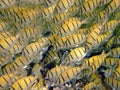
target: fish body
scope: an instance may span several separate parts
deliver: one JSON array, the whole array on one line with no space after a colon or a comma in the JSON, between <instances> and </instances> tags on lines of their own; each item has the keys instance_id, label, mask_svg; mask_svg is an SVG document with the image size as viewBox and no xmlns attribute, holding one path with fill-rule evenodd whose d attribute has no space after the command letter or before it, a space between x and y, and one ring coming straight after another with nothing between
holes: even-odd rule
<instances>
[{"instance_id":1,"label":"fish body","mask_svg":"<svg viewBox=\"0 0 120 90\"><path fill-rule=\"evenodd\" d=\"M5 65L9 62L13 60L12 59L9 55L6 57L4 56L0 57L0 68Z\"/></svg>"},{"instance_id":2,"label":"fish body","mask_svg":"<svg viewBox=\"0 0 120 90\"><path fill-rule=\"evenodd\" d=\"M86 38L86 44L89 49L90 50L96 47L97 42L96 42L99 35L101 31L102 25L101 24L95 24L93 27L90 28L91 31L87 38ZM92 28L93 28L93 29ZM92 29L92 30L91 29Z\"/></svg>"},{"instance_id":3,"label":"fish body","mask_svg":"<svg viewBox=\"0 0 120 90\"><path fill-rule=\"evenodd\" d=\"M108 52L111 54L109 55L115 57L120 57L120 53L119 50L120 52L120 47L115 47L117 48L114 48Z\"/></svg>"},{"instance_id":4,"label":"fish body","mask_svg":"<svg viewBox=\"0 0 120 90\"><path fill-rule=\"evenodd\" d=\"M120 6L120 1L118 0L115 0L111 1L107 8L105 10L107 15L109 15L119 8Z\"/></svg>"},{"instance_id":5,"label":"fish body","mask_svg":"<svg viewBox=\"0 0 120 90\"><path fill-rule=\"evenodd\" d=\"M101 0L88 0L86 1L85 1L81 7L81 14L84 14L93 10L98 7L101 2Z\"/></svg>"},{"instance_id":6,"label":"fish body","mask_svg":"<svg viewBox=\"0 0 120 90\"><path fill-rule=\"evenodd\" d=\"M71 67L65 66L57 66L59 67L55 67L48 71L46 75L46 79L52 80L56 80L59 75L69 68Z\"/></svg>"},{"instance_id":7,"label":"fish body","mask_svg":"<svg viewBox=\"0 0 120 90\"><path fill-rule=\"evenodd\" d=\"M11 74L6 74L1 76L0 79L0 87L1 85L0 89L5 89L6 88L7 89L18 80L22 78L24 76L20 75L16 75L15 73L9 73Z\"/></svg>"},{"instance_id":8,"label":"fish body","mask_svg":"<svg viewBox=\"0 0 120 90\"><path fill-rule=\"evenodd\" d=\"M1 32L0 35L0 39L3 39L7 37L12 36L12 34L8 31L3 31L5 32Z\"/></svg>"},{"instance_id":9,"label":"fish body","mask_svg":"<svg viewBox=\"0 0 120 90\"><path fill-rule=\"evenodd\" d=\"M80 21L78 18L72 17L74 18L70 18L66 20L65 20L61 27L59 31L59 35L62 36L69 35L75 32L76 31L78 31L76 30L80 28L82 24L86 23L86 21L82 20L84 21Z\"/></svg>"},{"instance_id":10,"label":"fish body","mask_svg":"<svg viewBox=\"0 0 120 90\"><path fill-rule=\"evenodd\" d=\"M3 39L0 40L0 54L2 54L9 50L12 46L13 45L15 44L15 41L17 41L17 37L13 36L8 36L10 37L7 37Z\"/></svg>"},{"instance_id":11,"label":"fish body","mask_svg":"<svg viewBox=\"0 0 120 90\"><path fill-rule=\"evenodd\" d=\"M58 3L59 0L45 0L44 3L46 7L49 7L53 5Z\"/></svg>"},{"instance_id":12,"label":"fish body","mask_svg":"<svg viewBox=\"0 0 120 90\"><path fill-rule=\"evenodd\" d=\"M110 38L109 39L106 44L105 47L105 48L109 50L110 49L114 46L114 44L115 36L113 36Z\"/></svg>"},{"instance_id":13,"label":"fish body","mask_svg":"<svg viewBox=\"0 0 120 90\"><path fill-rule=\"evenodd\" d=\"M65 60L64 58L62 64L66 64L75 62L79 62L83 59L81 58L84 58L87 53L86 54L86 50L85 47L80 47L76 48L72 50L71 51L65 58Z\"/></svg>"},{"instance_id":14,"label":"fish body","mask_svg":"<svg viewBox=\"0 0 120 90\"><path fill-rule=\"evenodd\" d=\"M81 68L79 67L72 67L74 68L70 68L66 70L62 73L60 75L57 79L56 82L57 85L62 85L67 82L68 82L72 79L75 78L75 75L80 72Z\"/></svg>"},{"instance_id":15,"label":"fish body","mask_svg":"<svg viewBox=\"0 0 120 90\"><path fill-rule=\"evenodd\" d=\"M58 4L57 2L54 12L55 11L54 13L56 14L64 12L68 9L74 4L74 0L59 0Z\"/></svg>"},{"instance_id":16,"label":"fish body","mask_svg":"<svg viewBox=\"0 0 120 90\"><path fill-rule=\"evenodd\" d=\"M4 22L0 22L0 31L5 31L9 28L9 24L8 23L3 21Z\"/></svg>"},{"instance_id":17,"label":"fish body","mask_svg":"<svg viewBox=\"0 0 120 90\"><path fill-rule=\"evenodd\" d=\"M42 12L41 13L41 17L45 20L51 20L53 18L54 14L54 10L56 6L57 5L54 5L47 8L44 8Z\"/></svg>"},{"instance_id":18,"label":"fish body","mask_svg":"<svg viewBox=\"0 0 120 90\"><path fill-rule=\"evenodd\" d=\"M85 61L84 61L82 66L83 68L88 67L90 67L91 68L93 72L97 70L105 60L105 58L110 54L106 55L108 54L103 54L103 53L100 55L93 56Z\"/></svg>"},{"instance_id":19,"label":"fish body","mask_svg":"<svg viewBox=\"0 0 120 90\"><path fill-rule=\"evenodd\" d=\"M108 85L114 89L118 89L119 90L120 88L120 82L119 81L112 78L106 78L105 81Z\"/></svg>"},{"instance_id":20,"label":"fish body","mask_svg":"<svg viewBox=\"0 0 120 90\"><path fill-rule=\"evenodd\" d=\"M109 67L107 68L111 67L112 67L112 68L117 66L117 60L119 59L115 58L109 57L111 58L106 58L104 62L103 61L102 66Z\"/></svg>"},{"instance_id":21,"label":"fish body","mask_svg":"<svg viewBox=\"0 0 120 90\"><path fill-rule=\"evenodd\" d=\"M113 32L117 25L119 25L120 21L118 20L111 20L107 22L102 28L102 32L107 32L105 31L109 32Z\"/></svg>"},{"instance_id":22,"label":"fish body","mask_svg":"<svg viewBox=\"0 0 120 90\"><path fill-rule=\"evenodd\" d=\"M49 53L45 58L44 60L43 58L43 62L46 67L48 64L49 64L53 62L55 62L56 65L59 64L60 59L58 55L57 51L50 51Z\"/></svg>"},{"instance_id":23,"label":"fish body","mask_svg":"<svg viewBox=\"0 0 120 90\"><path fill-rule=\"evenodd\" d=\"M65 36L58 38L58 40L53 43L54 50L58 50L66 48L65 47L65 42L67 39L67 37Z\"/></svg>"},{"instance_id":24,"label":"fish body","mask_svg":"<svg viewBox=\"0 0 120 90\"><path fill-rule=\"evenodd\" d=\"M70 34L65 42L66 48L71 48L76 47L82 44L82 42L83 44L86 39L86 36L82 34L71 34L71 36Z\"/></svg>"},{"instance_id":25,"label":"fish body","mask_svg":"<svg viewBox=\"0 0 120 90\"><path fill-rule=\"evenodd\" d=\"M99 82L91 82L89 83L82 88L82 90L88 90L95 89L100 90L101 86Z\"/></svg>"},{"instance_id":26,"label":"fish body","mask_svg":"<svg viewBox=\"0 0 120 90\"><path fill-rule=\"evenodd\" d=\"M27 88L28 88L35 82L36 78L33 76L26 76L28 77L24 77L19 80L13 84L10 88L10 90L18 89L19 90L24 90L22 89L27 90Z\"/></svg>"},{"instance_id":27,"label":"fish body","mask_svg":"<svg viewBox=\"0 0 120 90\"><path fill-rule=\"evenodd\" d=\"M6 0L2 1L2 0L0 2L1 6L0 4L0 9L3 9L8 8L12 6L16 3L16 0Z\"/></svg>"},{"instance_id":28,"label":"fish body","mask_svg":"<svg viewBox=\"0 0 120 90\"><path fill-rule=\"evenodd\" d=\"M30 57L26 56L19 56L19 58L18 56L12 64L15 70L17 70L19 68L25 68L31 61L32 63L32 59Z\"/></svg>"},{"instance_id":29,"label":"fish body","mask_svg":"<svg viewBox=\"0 0 120 90\"><path fill-rule=\"evenodd\" d=\"M42 48L42 43L34 42L35 43L31 43L26 46L23 50L22 53L24 56L28 56L27 55L31 57L32 57L38 53L38 51L39 53Z\"/></svg>"}]
</instances>

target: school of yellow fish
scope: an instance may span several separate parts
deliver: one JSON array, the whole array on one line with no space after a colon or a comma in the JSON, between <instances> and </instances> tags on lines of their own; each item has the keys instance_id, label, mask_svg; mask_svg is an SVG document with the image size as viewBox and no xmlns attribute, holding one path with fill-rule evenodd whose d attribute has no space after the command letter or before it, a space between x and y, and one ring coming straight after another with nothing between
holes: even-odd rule
<instances>
[{"instance_id":1,"label":"school of yellow fish","mask_svg":"<svg viewBox=\"0 0 120 90\"><path fill-rule=\"evenodd\" d=\"M120 0L0 0L0 90L114 90L120 90Z\"/></svg>"}]
</instances>

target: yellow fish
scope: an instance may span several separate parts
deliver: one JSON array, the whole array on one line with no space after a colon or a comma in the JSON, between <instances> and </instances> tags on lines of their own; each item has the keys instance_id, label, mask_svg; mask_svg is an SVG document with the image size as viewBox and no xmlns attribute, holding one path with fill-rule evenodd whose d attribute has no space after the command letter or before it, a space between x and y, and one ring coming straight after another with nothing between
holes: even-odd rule
<instances>
[{"instance_id":1,"label":"yellow fish","mask_svg":"<svg viewBox=\"0 0 120 90\"><path fill-rule=\"evenodd\" d=\"M120 82L119 81L112 78L106 78L105 81L109 86L110 84L110 88L111 87L114 89L118 89L119 90L120 88Z\"/></svg>"},{"instance_id":2,"label":"yellow fish","mask_svg":"<svg viewBox=\"0 0 120 90\"><path fill-rule=\"evenodd\" d=\"M30 87L32 86L36 79L36 77L31 75L30 76L24 77L20 79L16 82L10 87L10 90L16 90L14 89L22 90L26 90Z\"/></svg>"},{"instance_id":3,"label":"yellow fish","mask_svg":"<svg viewBox=\"0 0 120 90\"><path fill-rule=\"evenodd\" d=\"M87 53L85 47L84 46L82 47L78 47L70 51L70 53L68 53L68 55L63 59L62 64L67 64L77 62L81 62L84 57L85 57Z\"/></svg>"},{"instance_id":4,"label":"yellow fish","mask_svg":"<svg viewBox=\"0 0 120 90\"><path fill-rule=\"evenodd\" d=\"M57 3L54 11L55 15L59 13L60 13L64 12L68 9L74 4L74 0L59 0L59 2Z\"/></svg>"},{"instance_id":5,"label":"yellow fish","mask_svg":"<svg viewBox=\"0 0 120 90\"><path fill-rule=\"evenodd\" d=\"M16 0L1 0L0 3L0 9L8 8L12 6L16 3Z\"/></svg>"},{"instance_id":6,"label":"yellow fish","mask_svg":"<svg viewBox=\"0 0 120 90\"><path fill-rule=\"evenodd\" d=\"M65 83L70 81L72 79L76 78L75 75L76 77L77 73L79 73L81 69L80 67L72 67L68 69L61 73L58 77L55 84L60 85L66 84Z\"/></svg>"}]
</instances>

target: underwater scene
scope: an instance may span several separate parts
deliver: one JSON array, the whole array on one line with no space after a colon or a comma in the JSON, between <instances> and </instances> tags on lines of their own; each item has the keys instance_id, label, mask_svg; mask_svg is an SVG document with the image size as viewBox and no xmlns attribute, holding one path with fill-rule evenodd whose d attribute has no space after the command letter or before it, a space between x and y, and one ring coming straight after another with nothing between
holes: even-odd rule
<instances>
[{"instance_id":1,"label":"underwater scene","mask_svg":"<svg viewBox=\"0 0 120 90\"><path fill-rule=\"evenodd\" d=\"M0 90L120 90L120 0L0 0Z\"/></svg>"}]
</instances>

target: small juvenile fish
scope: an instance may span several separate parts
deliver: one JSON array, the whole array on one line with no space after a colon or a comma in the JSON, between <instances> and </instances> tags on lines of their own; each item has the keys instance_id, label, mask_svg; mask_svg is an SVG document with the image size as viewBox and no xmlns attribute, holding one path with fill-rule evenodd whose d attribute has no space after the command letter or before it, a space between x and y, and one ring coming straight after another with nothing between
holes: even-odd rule
<instances>
[{"instance_id":1,"label":"small juvenile fish","mask_svg":"<svg viewBox=\"0 0 120 90\"><path fill-rule=\"evenodd\" d=\"M10 87L10 90L18 90L16 89L21 90L26 90L33 85L36 79L36 77L31 75L29 76L27 76L20 79L16 82Z\"/></svg>"},{"instance_id":2,"label":"small juvenile fish","mask_svg":"<svg viewBox=\"0 0 120 90\"><path fill-rule=\"evenodd\" d=\"M0 32L0 39L3 39L7 37L12 36L12 33L9 31L2 31L4 32Z\"/></svg>"},{"instance_id":3,"label":"small juvenile fish","mask_svg":"<svg viewBox=\"0 0 120 90\"><path fill-rule=\"evenodd\" d=\"M8 29L10 25L8 25L10 24L4 21L2 22L0 22L0 31L4 31Z\"/></svg>"},{"instance_id":4,"label":"small juvenile fish","mask_svg":"<svg viewBox=\"0 0 120 90\"><path fill-rule=\"evenodd\" d=\"M91 31L87 38L86 37L86 42L85 42L89 50L94 49L96 46L97 42L96 42L98 37L100 34L102 27L104 23L102 24L98 24L100 23L96 24L90 28L90 32ZM92 30L92 28L93 28L93 29Z\"/></svg>"},{"instance_id":5,"label":"small juvenile fish","mask_svg":"<svg viewBox=\"0 0 120 90\"><path fill-rule=\"evenodd\" d=\"M54 14L54 10L56 6L57 5L54 5L47 8L44 8L41 13L41 15L42 19L47 20L51 20L53 18Z\"/></svg>"},{"instance_id":6,"label":"small juvenile fish","mask_svg":"<svg viewBox=\"0 0 120 90\"><path fill-rule=\"evenodd\" d=\"M115 36L113 36L110 38L109 39L106 44L105 47L108 51L109 50L114 46Z\"/></svg>"},{"instance_id":7,"label":"small juvenile fish","mask_svg":"<svg viewBox=\"0 0 120 90\"><path fill-rule=\"evenodd\" d=\"M72 34L68 36L65 42L65 47L67 48L71 48L76 47L80 45L86 40L86 36L82 34Z\"/></svg>"},{"instance_id":8,"label":"small juvenile fish","mask_svg":"<svg viewBox=\"0 0 120 90\"><path fill-rule=\"evenodd\" d=\"M32 63L33 58L32 60L29 56L21 56L17 57L13 62L12 65L15 70L16 70L20 68L24 69L31 61Z\"/></svg>"},{"instance_id":9,"label":"small juvenile fish","mask_svg":"<svg viewBox=\"0 0 120 90\"><path fill-rule=\"evenodd\" d=\"M110 54L108 53L109 54L104 54L104 51L102 54L93 56L89 58L85 61L84 61L82 66L83 68L88 67L90 67L93 72L97 70L102 64L105 60L105 58Z\"/></svg>"},{"instance_id":10,"label":"small juvenile fish","mask_svg":"<svg viewBox=\"0 0 120 90\"><path fill-rule=\"evenodd\" d=\"M59 13L60 13L64 12L68 9L74 4L74 0L59 0L58 3L57 3L54 11L55 15Z\"/></svg>"},{"instance_id":11,"label":"small juvenile fish","mask_svg":"<svg viewBox=\"0 0 120 90\"><path fill-rule=\"evenodd\" d=\"M74 0L74 5L80 7L83 5L86 0Z\"/></svg>"},{"instance_id":12,"label":"small juvenile fish","mask_svg":"<svg viewBox=\"0 0 120 90\"><path fill-rule=\"evenodd\" d=\"M45 67L52 62L55 62L56 66L57 64L58 66L60 59L58 55L57 51L50 51L48 55L43 59L43 62Z\"/></svg>"},{"instance_id":13,"label":"small juvenile fish","mask_svg":"<svg viewBox=\"0 0 120 90\"><path fill-rule=\"evenodd\" d=\"M7 37L3 39L0 40L0 54L3 54L11 48L15 43L18 39L18 36L14 37L16 36L11 36Z\"/></svg>"},{"instance_id":14,"label":"small juvenile fish","mask_svg":"<svg viewBox=\"0 0 120 90\"><path fill-rule=\"evenodd\" d=\"M101 0L89 0L85 1L81 7L80 11L81 9L81 14L84 14L88 12L92 11L96 8L98 7L101 2Z\"/></svg>"},{"instance_id":15,"label":"small juvenile fish","mask_svg":"<svg viewBox=\"0 0 120 90\"><path fill-rule=\"evenodd\" d=\"M80 28L82 24L86 23L86 20L82 20L84 21L79 20L79 18L75 17L71 17L73 18L70 18L64 21L58 32L59 32L59 36L62 36L69 35L75 32Z\"/></svg>"},{"instance_id":16,"label":"small juvenile fish","mask_svg":"<svg viewBox=\"0 0 120 90\"><path fill-rule=\"evenodd\" d=\"M59 0L44 0L44 3L45 7L49 7L55 4L57 4Z\"/></svg>"},{"instance_id":17,"label":"small juvenile fish","mask_svg":"<svg viewBox=\"0 0 120 90\"><path fill-rule=\"evenodd\" d=\"M117 58L109 57L111 58L106 58L104 62L103 61L102 66L104 66L108 68L111 67L111 68L119 66L117 65L118 63L118 59Z\"/></svg>"},{"instance_id":18,"label":"small juvenile fish","mask_svg":"<svg viewBox=\"0 0 120 90\"><path fill-rule=\"evenodd\" d=\"M1 76L0 79L0 89L2 90L3 89L7 89L18 80L23 77L22 75L18 75L14 73L9 73L11 74L6 74Z\"/></svg>"},{"instance_id":19,"label":"small juvenile fish","mask_svg":"<svg viewBox=\"0 0 120 90\"><path fill-rule=\"evenodd\" d=\"M28 27L24 29L17 33L18 35L19 33L19 41L22 42L24 43L22 44L26 44L25 45L39 36L42 35L43 29L41 26L36 26L38 27Z\"/></svg>"},{"instance_id":20,"label":"small juvenile fish","mask_svg":"<svg viewBox=\"0 0 120 90\"><path fill-rule=\"evenodd\" d=\"M58 85L62 85L66 83L67 82L68 82L73 79L77 77L74 77L78 74L76 73L79 73L81 69L80 67L72 67L68 69L61 73L58 77L56 81L57 86Z\"/></svg>"},{"instance_id":21,"label":"small juvenile fish","mask_svg":"<svg viewBox=\"0 0 120 90\"><path fill-rule=\"evenodd\" d=\"M112 0L109 5L105 8L105 11L108 16L120 7L120 1L118 0Z\"/></svg>"},{"instance_id":22,"label":"small juvenile fish","mask_svg":"<svg viewBox=\"0 0 120 90\"><path fill-rule=\"evenodd\" d=\"M76 48L70 51L72 52L68 53L68 54L64 59L62 62L62 64L67 64L75 62L80 62L86 55L87 54L86 51L85 47L78 47Z\"/></svg>"},{"instance_id":23,"label":"small juvenile fish","mask_svg":"<svg viewBox=\"0 0 120 90\"><path fill-rule=\"evenodd\" d=\"M47 87L44 87L44 79L42 78L41 77L37 83L35 83L31 88L30 86L30 90L47 90Z\"/></svg>"},{"instance_id":24,"label":"small juvenile fish","mask_svg":"<svg viewBox=\"0 0 120 90\"><path fill-rule=\"evenodd\" d=\"M9 62L13 60L12 59L9 55L5 56L0 57L0 68Z\"/></svg>"},{"instance_id":25,"label":"small juvenile fish","mask_svg":"<svg viewBox=\"0 0 120 90\"><path fill-rule=\"evenodd\" d=\"M65 36L58 38L57 41L56 40L53 44L54 50L57 50L58 52L58 50L66 48L65 47L65 43L67 39L67 37Z\"/></svg>"},{"instance_id":26,"label":"small juvenile fish","mask_svg":"<svg viewBox=\"0 0 120 90\"><path fill-rule=\"evenodd\" d=\"M58 76L66 70L70 68L69 66L57 66L59 67L55 67L48 71L45 78L50 80L54 80L53 81L57 79Z\"/></svg>"},{"instance_id":27,"label":"small juvenile fish","mask_svg":"<svg viewBox=\"0 0 120 90\"><path fill-rule=\"evenodd\" d=\"M107 32L113 32L117 25L118 26L120 24L120 20L111 20L107 22L102 28L102 32L100 33Z\"/></svg>"},{"instance_id":28,"label":"small juvenile fish","mask_svg":"<svg viewBox=\"0 0 120 90\"><path fill-rule=\"evenodd\" d=\"M96 48L100 48L98 47L102 45L106 42L107 42L112 35L112 32L105 32L105 33L98 35L96 42L97 44L96 43Z\"/></svg>"},{"instance_id":29,"label":"small juvenile fish","mask_svg":"<svg viewBox=\"0 0 120 90\"><path fill-rule=\"evenodd\" d=\"M33 57L35 55L39 52L40 52L40 51L42 48L42 43L38 43L37 41L29 44L23 49L22 54L22 55L27 56Z\"/></svg>"},{"instance_id":30,"label":"small juvenile fish","mask_svg":"<svg viewBox=\"0 0 120 90\"><path fill-rule=\"evenodd\" d=\"M1 0L0 3L0 9L4 9L8 8L12 6L16 3L16 0Z\"/></svg>"},{"instance_id":31,"label":"small juvenile fish","mask_svg":"<svg viewBox=\"0 0 120 90\"><path fill-rule=\"evenodd\" d=\"M116 57L119 58L120 56L120 47L115 47L117 48L114 48L108 52L110 56Z\"/></svg>"},{"instance_id":32,"label":"small juvenile fish","mask_svg":"<svg viewBox=\"0 0 120 90\"><path fill-rule=\"evenodd\" d=\"M119 81L112 78L106 78L105 81L108 85L114 89L119 90L120 88L120 82Z\"/></svg>"}]
</instances>

